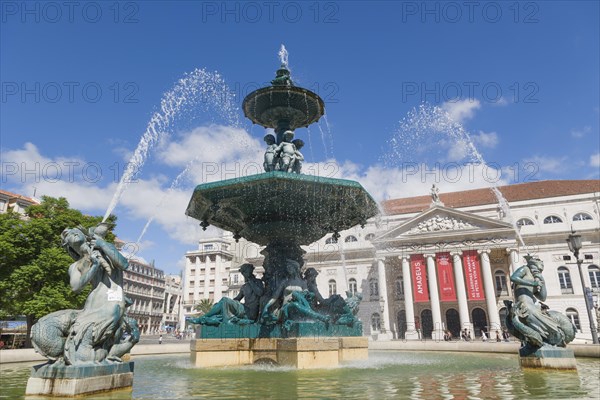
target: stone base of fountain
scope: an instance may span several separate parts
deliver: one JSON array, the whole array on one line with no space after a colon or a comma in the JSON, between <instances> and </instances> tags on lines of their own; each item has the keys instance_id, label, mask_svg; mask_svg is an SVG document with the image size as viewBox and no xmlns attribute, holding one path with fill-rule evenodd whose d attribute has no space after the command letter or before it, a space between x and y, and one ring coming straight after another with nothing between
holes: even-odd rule
<instances>
[{"instance_id":1,"label":"stone base of fountain","mask_svg":"<svg viewBox=\"0 0 600 400\"><path fill-rule=\"evenodd\" d=\"M550 346L546 345L534 351L529 351L526 349L522 349L519 351L520 355L520 364L522 368L549 369L576 370L577 368L576 361L573 350L559 347Z\"/></svg>"},{"instance_id":2,"label":"stone base of fountain","mask_svg":"<svg viewBox=\"0 0 600 400\"><path fill-rule=\"evenodd\" d=\"M94 364L79 366L50 364L46 363L34 366L31 370L31 375L27 383L26 395L35 395L71 397L83 395L131 388L133 384L133 378L134 362L129 362L104 365L100 364Z\"/></svg>"},{"instance_id":3,"label":"stone base of fountain","mask_svg":"<svg viewBox=\"0 0 600 400\"><path fill-rule=\"evenodd\" d=\"M248 365L256 363L271 363L301 369L312 369L336 367L341 363L357 360L366 360L368 356L368 339L364 337L299 337L295 338L261 338L253 339L249 338L213 339L196 339L191 341L191 358L194 365L200 368Z\"/></svg>"}]
</instances>

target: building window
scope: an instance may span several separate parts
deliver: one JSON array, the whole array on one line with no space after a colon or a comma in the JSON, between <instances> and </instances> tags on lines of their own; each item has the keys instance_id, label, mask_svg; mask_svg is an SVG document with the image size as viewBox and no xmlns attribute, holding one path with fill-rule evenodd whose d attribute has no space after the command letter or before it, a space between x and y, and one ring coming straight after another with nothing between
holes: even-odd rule
<instances>
[{"instance_id":1,"label":"building window","mask_svg":"<svg viewBox=\"0 0 600 400\"><path fill-rule=\"evenodd\" d=\"M370 281L370 286L369 284L370 290L370 296L379 296L378 285L378 284L377 280L374 280L374 279Z\"/></svg>"},{"instance_id":2,"label":"building window","mask_svg":"<svg viewBox=\"0 0 600 400\"><path fill-rule=\"evenodd\" d=\"M212 250L213 248L213 244L205 244L204 246L204 250Z\"/></svg>"},{"instance_id":3,"label":"building window","mask_svg":"<svg viewBox=\"0 0 600 400\"><path fill-rule=\"evenodd\" d=\"M370 233L365 236L365 240L370 241L374 239L375 238L375 234L371 233Z\"/></svg>"},{"instance_id":4,"label":"building window","mask_svg":"<svg viewBox=\"0 0 600 400\"><path fill-rule=\"evenodd\" d=\"M337 241L332 237L328 237L330 238L327 238L325 242L326 244L330 244L337 243Z\"/></svg>"},{"instance_id":5,"label":"building window","mask_svg":"<svg viewBox=\"0 0 600 400\"><path fill-rule=\"evenodd\" d=\"M579 316L577 310L573 308L569 308L566 310L566 314L576 328L577 330L581 331L580 321L579 320Z\"/></svg>"},{"instance_id":6,"label":"building window","mask_svg":"<svg viewBox=\"0 0 600 400\"><path fill-rule=\"evenodd\" d=\"M350 278L349 281L349 291L352 297L353 296L357 293L357 283L356 279L352 278Z\"/></svg>"},{"instance_id":7,"label":"building window","mask_svg":"<svg viewBox=\"0 0 600 400\"><path fill-rule=\"evenodd\" d=\"M600 269L598 266L594 265L589 265L588 270L590 280L591 288L593 292L600 292Z\"/></svg>"},{"instance_id":8,"label":"building window","mask_svg":"<svg viewBox=\"0 0 600 400\"><path fill-rule=\"evenodd\" d=\"M499 296L508 295L508 289L506 275L503 271L496 271L495 274L495 279L496 295Z\"/></svg>"},{"instance_id":9,"label":"building window","mask_svg":"<svg viewBox=\"0 0 600 400\"><path fill-rule=\"evenodd\" d=\"M345 238L345 242L348 243L353 242L357 242L358 240L355 236L351 235Z\"/></svg>"},{"instance_id":10,"label":"building window","mask_svg":"<svg viewBox=\"0 0 600 400\"><path fill-rule=\"evenodd\" d=\"M561 222L563 222L561 218L557 216L551 215L547 217L543 220L544 225L545 224L563 223Z\"/></svg>"},{"instance_id":11,"label":"building window","mask_svg":"<svg viewBox=\"0 0 600 400\"><path fill-rule=\"evenodd\" d=\"M579 221L592 220L592 218L589 214L585 213L578 213L573 216L573 221Z\"/></svg>"},{"instance_id":12,"label":"building window","mask_svg":"<svg viewBox=\"0 0 600 400\"><path fill-rule=\"evenodd\" d=\"M527 218L522 218L517 221L516 225L520 227L522 226L529 225L534 225L533 221L531 219Z\"/></svg>"},{"instance_id":13,"label":"building window","mask_svg":"<svg viewBox=\"0 0 600 400\"><path fill-rule=\"evenodd\" d=\"M236 284L238 283L238 274L234 274L233 277L233 283Z\"/></svg>"},{"instance_id":14,"label":"building window","mask_svg":"<svg viewBox=\"0 0 600 400\"><path fill-rule=\"evenodd\" d=\"M376 332L380 331L381 327L381 319L379 314L378 313L374 313L371 317L371 328L372 332Z\"/></svg>"},{"instance_id":15,"label":"building window","mask_svg":"<svg viewBox=\"0 0 600 400\"><path fill-rule=\"evenodd\" d=\"M569 270L566 267L562 266L558 268L558 275L561 291L564 294L571 294L573 293L573 289Z\"/></svg>"},{"instance_id":16,"label":"building window","mask_svg":"<svg viewBox=\"0 0 600 400\"><path fill-rule=\"evenodd\" d=\"M403 276L402 278L401 276L397 278L395 282L395 294L397 299L404 299L404 291Z\"/></svg>"},{"instance_id":17,"label":"building window","mask_svg":"<svg viewBox=\"0 0 600 400\"><path fill-rule=\"evenodd\" d=\"M332 279L333 280L329 280L328 285L329 291L329 295L330 297L336 294L337 294L337 286L336 281Z\"/></svg>"}]
</instances>

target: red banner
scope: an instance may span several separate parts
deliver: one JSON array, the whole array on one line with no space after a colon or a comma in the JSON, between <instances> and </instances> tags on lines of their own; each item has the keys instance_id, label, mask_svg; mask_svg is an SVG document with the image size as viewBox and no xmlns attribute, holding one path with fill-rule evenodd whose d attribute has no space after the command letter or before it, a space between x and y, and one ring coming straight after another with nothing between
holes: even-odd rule
<instances>
[{"instance_id":1,"label":"red banner","mask_svg":"<svg viewBox=\"0 0 600 400\"><path fill-rule=\"evenodd\" d=\"M456 293L453 276L453 270L450 253L436 253L436 261L438 282L440 291L440 302L456 301Z\"/></svg>"},{"instance_id":2,"label":"red banner","mask_svg":"<svg viewBox=\"0 0 600 400\"><path fill-rule=\"evenodd\" d=\"M423 255L411 255L410 260L412 276L413 290L414 302L429 302L429 296L427 284L427 280L426 265Z\"/></svg>"},{"instance_id":3,"label":"red banner","mask_svg":"<svg viewBox=\"0 0 600 400\"><path fill-rule=\"evenodd\" d=\"M463 259L466 282L466 287L469 300L484 300L484 292L482 287L481 272L478 253L474 251L463 251Z\"/></svg>"}]
</instances>

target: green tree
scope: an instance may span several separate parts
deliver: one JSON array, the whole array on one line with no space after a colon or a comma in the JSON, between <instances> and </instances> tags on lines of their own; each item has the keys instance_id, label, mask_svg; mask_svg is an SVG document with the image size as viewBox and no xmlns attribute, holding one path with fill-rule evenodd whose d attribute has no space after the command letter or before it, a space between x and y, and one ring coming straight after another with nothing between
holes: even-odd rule
<instances>
[{"instance_id":1,"label":"green tree","mask_svg":"<svg viewBox=\"0 0 600 400\"><path fill-rule=\"evenodd\" d=\"M194 306L194 310L199 312L200 315L203 315L207 313L211 309L213 305L213 301L209 299L202 299Z\"/></svg>"},{"instance_id":2,"label":"green tree","mask_svg":"<svg viewBox=\"0 0 600 400\"><path fill-rule=\"evenodd\" d=\"M14 212L0 214L0 294L0 318L23 315L27 317L27 341L29 345L29 333L32 325L41 317L51 312L69 308L81 308L89 292L89 287L77 294L72 291L69 284L68 269L73 260L61 246L61 234L64 228L82 226L87 228L101 223L101 217L84 215L80 211L70 208L66 198L55 198L44 196L40 205L33 205L26 209L26 219ZM113 241L115 236L110 232L106 240ZM108 222L114 223L116 219L112 215Z\"/></svg>"}]
</instances>

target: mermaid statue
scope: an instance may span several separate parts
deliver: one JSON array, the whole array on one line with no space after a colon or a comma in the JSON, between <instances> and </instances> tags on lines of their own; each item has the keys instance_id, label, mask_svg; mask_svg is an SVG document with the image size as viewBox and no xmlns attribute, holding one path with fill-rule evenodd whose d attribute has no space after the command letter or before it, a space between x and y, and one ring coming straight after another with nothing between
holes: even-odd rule
<instances>
[{"instance_id":1,"label":"mermaid statue","mask_svg":"<svg viewBox=\"0 0 600 400\"><path fill-rule=\"evenodd\" d=\"M575 338L575 328L571 321L560 312L552 311L543 303L547 296L545 281L542 274L544 268L543 263L540 259L529 255L525 257L527 264L514 271L510 278L514 285L515 302L505 300L508 312L506 319L506 324L509 331L522 342L521 355L529 354L544 346L551 346L564 347Z\"/></svg>"},{"instance_id":2,"label":"mermaid statue","mask_svg":"<svg viewBox=\"0 0 600 400\"><path fill-rule=\"evenodd\" d=\"M140 335L136 320L126 316L126 308L131 305L131 300L127 298L123 292L123 271L128 268L128 261L115 247L104 238L109 229L107 223L102 223L88 230L82 227L65 229L62 234L62 245L74 260L68 269L72 291L79 292L89 283L92 289L82 310L62 310L43 316L31 329L31 339L36 351L49 359L51 363L58 362L67 365L77 365L93 363L108 363L121 362L121 357L128 352L139 340Z\"/></svg>"}]
</instances>

